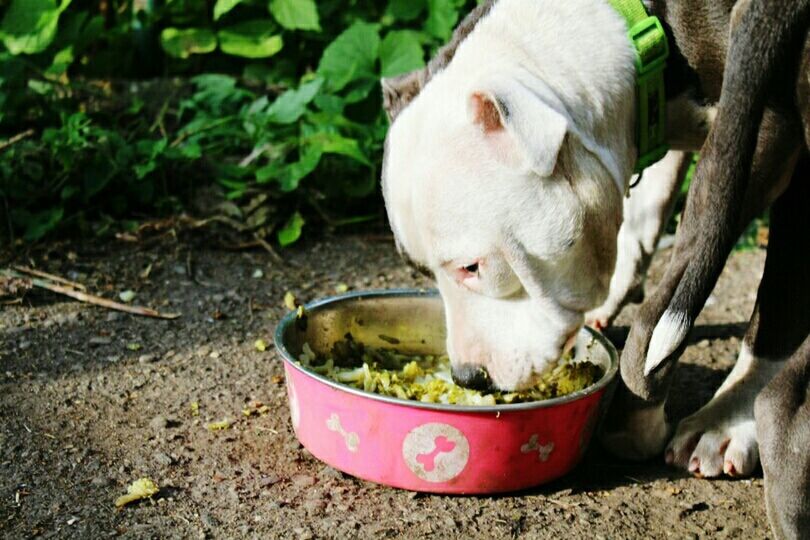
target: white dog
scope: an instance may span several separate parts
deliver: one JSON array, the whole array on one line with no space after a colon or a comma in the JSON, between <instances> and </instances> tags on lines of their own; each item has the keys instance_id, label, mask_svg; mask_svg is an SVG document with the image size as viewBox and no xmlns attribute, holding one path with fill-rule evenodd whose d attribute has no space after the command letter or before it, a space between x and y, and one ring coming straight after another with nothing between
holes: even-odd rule
<instances>
[{"instance_id":1,"label":"white dog","mask_svg":"<svg viewBox=\"0 0 810 540\"><path fill-rule=\"evenodd\" d=\"M616 274L617 237L623 220L622 207L636 159L634 140L635 76L632 45L627 38L624 22L605 1L572 0L549 7L543 1L501 0L458 48L451 63L431 80L393 124L388 139L383 183L390 221L400 246L415 262L433 270L447 310L448 351L459 375L466 371L460 364L486 368L494 385L505 390L526 387L558 357L592 309L591 318L608 322L637 283L637 266L644 264L653 251L666 211L649 211L655 198L659 207L668 208L681 157L675 154L657 167L665 182L646 177L639 189L650 191L638 212L629 204L627 225L621 235L625 255ZM588 9L588 18L577 15Z\"/></svg>"}]
</instances>

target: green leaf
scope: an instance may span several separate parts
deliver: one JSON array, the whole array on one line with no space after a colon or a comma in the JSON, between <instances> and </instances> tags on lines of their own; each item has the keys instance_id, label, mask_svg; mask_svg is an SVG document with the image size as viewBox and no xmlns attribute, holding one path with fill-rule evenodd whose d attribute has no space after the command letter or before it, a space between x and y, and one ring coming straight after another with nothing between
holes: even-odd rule
<instances>
[{"instance_id":1,"label":"green leaf","mask_svg":"<svg viewBox=\"0 0 810 540\"><path fill-rule=\"evenodd\" d=\"M58 7L54 0L12 0L11 4L0 23L0 38L11 54L34 54L44 51L55 38L61 13L67 8L72 0L63 0Z\"/></svg>"},{"instance_id":2,"label":"green leaf","mask_svg":"<svg viewBox=\"0 0 810 540\"><path fill-rule=\"evenodd\" d=\"M305 224L305 220L297 210L288 220L285 224L277 233L278 240L281 246L286 247L296 242L301 236L303 227Z\"/></svg>"},{"instance_id":3,"label":"green leaf","mask_svg":"<svg viewBox=\"0 0 810 540\"><path fill-rule=\"evenodd\" d=\"M209 53L215 50L217 45L217 37L213 32L207 29L197 28L180 29L171 27L163 30L160 37L161 44L165 52L171 56L183 59L187 58L193 54L202 54Z\"/></svg>"},{"instance_id":4,"label":"green leaf","mask_svg":"<svg viewBox=\"0 0 810 540\"><path fill-rule=\"evenodd\" d=\"M46 74L50 76L57 77L65 73L74 60L74 54L73 47L71 46L61 50L55 55L51 65L46 71Z\"/></svg>"},{"instance_id":5,"label":"green leaf","mask_svg":"<svg viewBox=\"0 0 810 540\"><path fill-rule=\"evenodd\" d=\"M362 151L357 140L344 137L336 133L322 132L313 136L306 142L323 153L337 154L346 156L366 165L371 166L371 162L368 158Z\"/></svg>"},{"instance_id":6,"label":"green leaf","mask_svg":"<svg viewBox=\"0 0 810 540\"><path fill-rule=\"evenodd\" d=\"M425 7L425 0L390 0L388 5L387 12L397 20L405 22L415 20L421 14Z\"/></svg>"},{"instance_id":7,"label":"green leaf","mask_svg":"<svg viewBox=\"0 0 810 540\"><path fill-rule=\"evenodd\" d=\"M231 11L235 7L239 4L245 0L217 0L215 5L213 14L214 20L218 20L224 15Z\"/></svg>"},{"instance_id":8,"label":"green leaf","mask_svg":"<svg viewBox=\"0 0 810 540\"><path fill-rule=\"evenodd\" d=\"M315 105L322 111L335 114L342 114L345 107L345 102L341 97L329 94L319 94L314 101Z\"/></svg>"},{"instance_id":9,"label":"green leaf","mask_svg":"<svg viewBox=\"0 0 810 540\"><path fill-rule=\"evenodd\" d=\"M267 112L269 121L281 124L288 124L297 121L304 113L308 104L313 100L318 93L323 83L323 78L315 78L317 79L303 85L299 89L287 91L277 98L269 108Z\"/></svg>"},{"instance_id":10,"label":"green leaf","mask_svg":"<svg viewBox=\"0 0 810 540\"><path fill-rule=\"evenodd\" d=\"M319 17L316 4L314 0L271 0L269 7L270 11L275 18L284 28L292 30L309 30L320 31L320 26Z\"/></svg>"},{"instance_id":11,"label":"green leaf","mask_svg":"<svg viewBox=\"0 0 810 540\"><path fill-rule=\"evenodd\" d=\"M425 30L432 35L440 39L445 40L449 39L458 20L459 16L459 12L453 0L427 0L428 10L428 17L425 23Z\"/></svg>"},{"instance_id":12,"label":"green leaf","mask_svg":"<svg viewBox=\"0 0 810 540\"><path fill-rule=\"evenodd\" d=\"M243 22L218 31L218 35L222 51L231 55L249 58L266 58L274 55L282 49L283 43L281 36L273 34L277 27L271 19L260 19Z\"/></svg>"},{"instance_id":13,"label":"green leaf","mask_svg":"<svg viewBox=\"0 0 810 540\"><path fill-rule=\"evenodd\" d=\"M256 171L256 178L258 183L265 183L274 180L278 183L282 192L287 193L293 191L298 188L300 181L314 171L320 162L323 152L319 147L310 146L302 148L299 161L291 163L274 162Z\"/></svg>"},{"instance_id":14,"label":"green leaf","mask_svg":"<svg viewBox=\"0 0 810 540\"><path fill-rule=\"evenodd\" d=\"M134 170L137 178L141 180L155 170L158 164L158 158L166 151L168 144L167 139L162 138L155 140L141 140L136 143L136 149L139 155L145 158L142 163L135 165Z\"/></svg>"},{"instance_id":15,"label":"green leaf","mask_svg":"<svg viewBox=\"0 0 810 540\"><path fill-rule=\"evenodd\" d=\"M424 66L424 55L419 34L413 31L390 31L381 44L379 52L381 64L381 76L390 77L409 72Z\"/></svg>"},{"instance_id":16,"label":"green leaf","mask_svg":"<svg viewBox=\"0 0 810 540\"><path fill-rule=\"evenodd\" d=\"M328 88L333 91L339 91L352 82L361 79L377 79L377 73L375 68L380 46L379 25L360 21L355 23L336 38L325 50L318 68L318 73L326 78Z\"/></svg>"}]
</instances>

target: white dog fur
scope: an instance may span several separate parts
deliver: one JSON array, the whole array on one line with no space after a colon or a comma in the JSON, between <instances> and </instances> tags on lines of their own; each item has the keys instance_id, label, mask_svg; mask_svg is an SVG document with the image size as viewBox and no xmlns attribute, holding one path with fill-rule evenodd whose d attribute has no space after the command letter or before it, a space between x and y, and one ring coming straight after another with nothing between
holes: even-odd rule
<instances>
[{"instance_id":1,"label":"white dog fur","mask_svg":"<svg viewBox=\"0 0 810 540\"><path fill-rule=\"evenodd\" d=\"M625 37L624 22L607 3L571 0L548 10L545 2L501 0L459 48L451 64L428 84L391 127L388 142L383 187L391 224L400 245L412 258L434 271L447 309L448 351L453 361L486 366L495 385L506 390L525 387L559 357L569 337L583 325L585 312L606 300L615 257L622 202L636 157L633 141L634 74L632 46ZM486 130L486 110L497 109L501 129ZM463 280L458 270L479 261L478 273ZM575 40L560 40L561 35L577 36ZM589 20L578 15L587 8Z\"/></svg>"}]
</instances>

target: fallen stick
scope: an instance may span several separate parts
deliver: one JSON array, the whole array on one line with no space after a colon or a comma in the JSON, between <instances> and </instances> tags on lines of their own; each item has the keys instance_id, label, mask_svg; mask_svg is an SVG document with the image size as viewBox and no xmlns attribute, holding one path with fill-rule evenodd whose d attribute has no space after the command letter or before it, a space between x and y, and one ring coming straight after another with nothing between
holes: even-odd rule
<instances>
[{"instance_id":1,"label":"fallen stick","mask_svg":"<svg viewBox=\"0 0 810 540\"><path fill-rule=\"evenodd\" d=\"M29 129L16 135L5 141L0 141L0 152L27 138L32 136L36 133L34 129Z\"/></svg>"},{"instance_id":2,"label":"fallen stick","mask_svg":"<svg viewBox=\"0 0 810 540\"><path fill-rule=\"evenodd\" d=\"M277 253L269 243L257 234L255 234L254 237L255 241L264 249L276 263L282 263L284 262L280 255Z\"/></svg>"},{"instance_id":3,"label":"fallen stick","mask_svg":"<svg viewBox=\"0 0 810 540\"><path fill-rule=\"evenodd\" d=\"M169 320L178 319L181 315L179 314L164 314L153 309L137 306L131 306L116 302L69 287L48 282L42 279L34 278L30 280L33 286L72 298L81 302L99 306L109 309L147 317ZM7 270L0 272L0 274L10 277L21 277L19 273Z\"/></svg>"},{"instance_id":4,"label":"fallen stick","mask_svg":"<svg viewBox=\"0 0 810 540\"><path fill-rule=\"evenodd\" d=\"M86 291L86 287L78 283L62 278L61 277L27 267L17 266L12 266L13 269L18 272L38 277L44 278L57 283L60 283L81 291Z\"/></svg>"}]
</instances>

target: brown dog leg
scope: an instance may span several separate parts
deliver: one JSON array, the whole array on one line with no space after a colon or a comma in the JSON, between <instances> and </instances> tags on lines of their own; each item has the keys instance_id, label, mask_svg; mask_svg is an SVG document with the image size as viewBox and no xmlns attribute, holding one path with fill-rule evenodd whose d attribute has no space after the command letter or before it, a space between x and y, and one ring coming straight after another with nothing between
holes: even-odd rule
<instances>
[{"instance_id":1,"label":"brown dog leg","mask_svg":"<svg viewBox=\"0 0 810 540\"><path fill-rule=\"evenodd\" d=\"M702 159L697 168L678 238L675 255L664 279L654 295L643 305L629 336L622 360L622 376L632 393L643 400L653 402L664 398L674 363L683 349L686 337L716 282L728 255L751 214L751 209L764 208L765 199L756 200L756 193L769 193L781 176L761 167L766 163L776 165L774 156L785 149L784 143L794 138L800 129L791 97L786 97L784 79L800 65L793 51L799 51L810 10L810 0L781 0L772 2L750 2L742 5L735 17L718 114L702 153ZM752 166L762 171L761 184L752 181ZM763 121L766 104L775 102L774 108ZM787 146L789 153L796 151L799 138ZM765 122L772 124L772 129L766 129Z\"/></svg>"},{"instance_id":2,"label":"brown dog leg","mask_svg":"<svg viewBox=\"0 0 810 540\"><path fill-rule=\"evenodd\" d=\"M765 493L767 510L774 536L778 539L801 539L810 536L810 449L810 402L807 398L810 393L810 337L759 396L755 405L757 434L765 479Z\"/></svg>"},{"instance_id":3,"label":"brown dog leg","mask_svg":"<svg viewBox=\"0 0 810 540\"><path fill-rule=\"evenodd\" d=\"M771 217L771 233L768 255L754 313L736 365L712 400L697 412L681 422L666 454L668 462L703 477L732 476L746 476L753 473L759 461L754 414L754 401L759 393L782 368L785 360L795 353L810 332L810 264L802 254L810 252L810 237L804 232L810 229L810 214L804 208L810 196L810 156L805 152L797 165L789 189L773 206Z\"/></svg>"},{"instance_id":4,"label":"brown dog leg","mask_svg":"<svg viewBox=\"0 0 810 540\"><path fill-rule=\"evenodd\" d=\"M618 388L602 434L602 440L606 447L618 456L633 459L645 459L662 452L670 434L663 412L672 365L655 374L658 380L648 381L644 374L645 355L639 354L639 340L632 344L629 339L622 356L622 377L626 384ZM746 200L742 223L732 227L738 237L746 223L765 209L782 186L790 181L800 138L798 129L791 123L771 111L767 111L763 123ZM672 299L680 278L688 265L696 256L693 250L694 241L686 241L687 233L694 233L695 223L688 218L682 223L675 250L663 280L640 308L633 329L636 337L645 336L648 342L660 315L664 312ZM681 465L680 459L690 459L690 453L683 456L679 452L675 463Z\"/></svg>"},{"instance_id":5,"label":"brown dog leg","mask_svg":"<svg viewBox=\"0 0 810 540\"><path fill-rule=\"evenodd\" d=\"M777 106L793 99L785 97L785 78L790 79L791 66L800 64L790 52L802 49L796 45L807 23L810 0L777 2L744 4L741 13L736 13L718 116L705 146L689 195L683 222L678 232L675 252L662 282L640 308L622 355L621 373L625 386L619 389L601 439L617 455L631 458L647 458L660 452L666 443L668 431L664 414L664 404L674 365L685 346L685 338L715 284L730 251L746 224L768 206L784 187L779 181L789 177L802 141L794 107L764 108L774 100Z\"/></svg>"}]
</instances>

